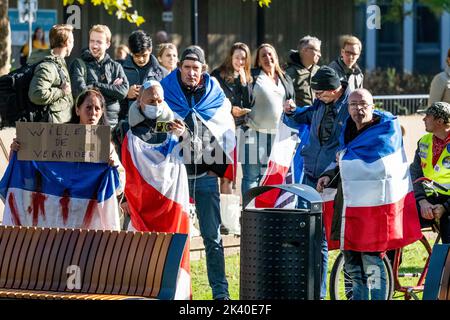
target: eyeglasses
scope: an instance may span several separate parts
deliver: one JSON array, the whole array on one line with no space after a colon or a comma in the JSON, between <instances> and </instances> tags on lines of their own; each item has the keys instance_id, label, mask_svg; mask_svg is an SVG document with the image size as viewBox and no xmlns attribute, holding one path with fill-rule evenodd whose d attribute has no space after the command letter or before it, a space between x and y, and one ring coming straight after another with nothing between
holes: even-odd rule
<instances>
[{"instance_id":1,"label":"eyeglasses","mask_svg":"<svg viewBox=\"0 0 450 320\"><path fill-rule=\"evenodd\" d=\"M345 55L350 56L359 56L360 54L361 53L351 52L353 51L344 50Z\"/></svg>"},{"instance_id":2,"label":"eyeglasses","mask_svg":"<svg viewBox=\"0 0 450 320\"><path fill-rule=\"evenodd\" d=\"M366 102L351 102L350 104L349 102L349 107L352 109L358 110L360 106L363 109L367 109L371 106L373 106L373 104L369 104Z\"/></svg>"},{"instance_id":3,"label":"eyeglasses","mask_svg":"<svg viewBox=\"0 0 450 320\"><path fill-rule=\"evenodd\" d=\"M313 47L307 47L307 49L309 49L313 51L315 51L313 52L320 55L321 54L321 50L319 49L317 49Z\"/></svg>"}]
</instances>

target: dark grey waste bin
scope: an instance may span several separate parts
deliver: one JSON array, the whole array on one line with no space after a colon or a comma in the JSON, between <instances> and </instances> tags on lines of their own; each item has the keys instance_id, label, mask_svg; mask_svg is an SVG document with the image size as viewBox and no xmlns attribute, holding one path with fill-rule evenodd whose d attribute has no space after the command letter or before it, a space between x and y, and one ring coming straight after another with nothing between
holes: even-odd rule
<instances>
[{"instance_id":1,"label":"dark grey waste bin","mask_svg":"<svg viewBox=\"0 0 450 320\"><path fill-rule=\"evenodd\" d=\"M245 195L246 203L243 203L241 234L240 275L240 300L279 299L319 300L320 296L320 272L322 228L322 199L315 189L301 184L263 186L250 189ZM264 209L246 208L249 202L257 196L274 188L285 190L296 195L307 203L307 209L282 209L268 208Z\"/></svg>"}]
</instances>

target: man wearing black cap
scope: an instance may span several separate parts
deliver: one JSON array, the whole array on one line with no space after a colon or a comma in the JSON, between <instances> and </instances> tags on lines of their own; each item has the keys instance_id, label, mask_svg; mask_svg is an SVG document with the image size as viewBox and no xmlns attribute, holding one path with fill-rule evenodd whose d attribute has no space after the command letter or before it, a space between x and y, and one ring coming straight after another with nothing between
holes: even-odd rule
<instances>
[{"instance_id":1,"label":"man wearing black cap","mask_svg":"<svg viewBox=\"0 0 450 320\"><path fill-rule=\"evenodd\" d=\"M425 115L423 120L425 124L425 128L428 133L419 140L418 145L413 162L410 167L411 176L413 181L423 177L433 180L448 189L447 191L437 188L437 194L431 193L425 191L422 184L414 183L414 191L421 218L427 220L438 219L440 223L440 230L443 243L450 243L450 136L450 104L445 102L434 102L429 108L424 111Z\"/></svg>"},{"instance_id":2,"label":"man wearing black cap","mask_svg":"<svg viewBox=\"0 0 450 320\"><path fill-rule=\"evenodd\" d=\"M294 121L300 124L306 124L310 125L310 131L309 140L301 152L304 160L304 178L302 183L310 186L316 188L318 180L327 167L335 160L337 149L339 145L339 137L341 133L344 122L349 115L347 103L349 91L344 83L341 84L340 79L336 71L327 66L322 66L311 79L311 86L315 94L315 99L312 106L300 107L284 105L284 111L288 119L287 122ZM321 299L324 299L326 295L326 282L328 257L328 252L327 243L324 231L324 238L322 242L322 270Z\"/></svg>"},{"instance_id":3,"label":"man wearing black cap","mask_svg":"<svg viewBox=\"0 0 450 320\"><path fill-rule=\"evenodd\" d=\"M202 49L197 46L190 46L183 51L180 60L179 67L175 72L171 72L161 83L164 89L164 97L177 118L184 120L190 134L190 140L184 144L183 153L189 180L189 195L195 201L201 234L205 245L207 269L209 283L212 289L213 298L219 300L229 300L228 284L225 274L224 250L220 233L220 197L218 183L218 178L223 176L229 163L233 161L232 153L235 146L234 120L231 114L231 103L226 97L217 80L206 73L205 57Z\"/></svg>"}]
</instances>

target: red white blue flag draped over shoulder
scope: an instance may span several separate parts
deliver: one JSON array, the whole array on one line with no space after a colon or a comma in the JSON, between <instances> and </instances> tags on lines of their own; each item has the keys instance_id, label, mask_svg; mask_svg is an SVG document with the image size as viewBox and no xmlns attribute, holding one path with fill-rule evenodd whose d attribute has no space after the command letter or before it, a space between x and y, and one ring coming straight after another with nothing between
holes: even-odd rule
<instances>
[{"instance_id":1,"label":"red white blue flag draped over shoulder","mask_svg":"<svg viewBox=\"0 0 450 320\"><path fill-rule=\"evenodd\" d=\"M398 119L390 114L375 111L375 114L381 117L380 123L370 127L346 145L341 134L341 151L339 157L339 164L342 182L344 204L340 237L340 249L371 252L400 248L421 238L420 226L415 201L406 155L404 151L401 131Z\"/></svg>"},{"instance_id":2,"label":"red white blue flag draped over shoulder","mask_svg":"<svg viewBox=\"0 0 450 320\"><path fill-rule=\"evenodd\" d=\"M130 209L131 225L130 230L157 232L167 232L189 234L189 195L187 173L181 157L178 140L175 136L171 135L161 144L150 144L143 141L129 130L126 135L122 145L122 163L126 171L126 182L125 195ZM191 285L189 261L189 240L184 250L180 271L178 278L175 299L191 299Z\"/></svg>"},{"instance_id":3,"label":"red white blue flag draped over shoulder","mask_svg":"<svg viewBox=\"0 0 450 320\"><path fill-rule=\"evenodd\" d=\"M8 225L74 228L113 230L120 230L120 225L116 190L119 186L119 176L116 168L111 167L107 164L93 163L63 162L19 161L15 152L0 183L0 194L5 204L5 211L3 217L3 224Z\"/></svg>"},{"instance_id":4,"label":"red white blue flag draped over shoulder","mask_svg":"<svg viewBox=\"0 0 450 320\"><path fill-rule=\"evenodd\" d=\"M280 120L269 157L266 171L260 182L260 186L283 184L301 183L303 175L303 159L300 155L300 151L308 140L309 132L309 126L305 125L295 125L295 128L288 125ZM296 205L296 196L288 192L283 191L279 189L273 189L256 197L254 201L249 204L257 208L294 208Z\"/></svg>"},{"instance_id":5,"label":"red white blue flag draped over shoulder","mask_svg":"<svg viewBox=\"0 0 450 320\"><path fill-rule=\"evenodd\" d=\"M234 150L236 145L235 130L235 126L231 111L231 103L226 97L217 80L205 72L202 76L202 83L205 87L206 93L197 103L193 102L191 108L181 88L177 77L178 71L176 70L162 80L161 83L164 89L164 98L174 113L176 118L185 119L190 112L194 112L216 139L218 144L227 157L228 164L232 164L234 160Z\"/></svg>"}]
</instances>

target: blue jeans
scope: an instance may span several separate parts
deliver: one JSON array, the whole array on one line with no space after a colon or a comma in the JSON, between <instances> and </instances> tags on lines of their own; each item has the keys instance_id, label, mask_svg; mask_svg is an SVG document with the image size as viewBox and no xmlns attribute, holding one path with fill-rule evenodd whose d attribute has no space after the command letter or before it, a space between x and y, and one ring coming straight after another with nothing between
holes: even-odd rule
<instances>
[{"instance_id":1,"label":"blue jeans","mask_svg":"<svg viewBox=\"0 0 450 320\"><path fill-rule=\"evenodd\" d=\"M250 189L258 186L261 179L265 172L274 139L274 135L259 132L252 129L247 129L245 132L245 143L243 148L240 148L239 160L242 164L242 172L243 174L241 188L242 195L244 198L245 193Z\"/></svg>"},{"instance_id":2,"label":"blue jeans","mask_svg":"<svg viewBox=\"0 0 450 320\"><path fill-rule=\"evenodd\" d=\"M220 233L220 226L221 222L220 211L220 196L218 182L218 178L213 176L205 176L203 177L189 180L189 194L195 201L200 230L205 248L206 255L207 273L210 287L212 288L213 299L217 299L229 297L228 284L225 273L225 267L224 250Z\"/></svg>"},{"instance_id":3,"label":"blue jeans","mask_svg":"<svg viewBox=\"0 0 450 320\"><path fill-rule=\"evenodd\" d=\"M385 300L387 288L386 277L383 261L378 252L358 252L347 250L343 250L345 264L344 266L346 271L352 280L353 294L353 300Z\"/></svg>"},{"instance_id":4,"label":"blue jeans","mask_svg":"<svg viewBox=\"0 0 450 320\"><path fill-rule=\"evenodd\" d=\"M325 227L323 227L323 234L321 244L321 258L322 256L321 265L321 284L320 299L325 299L327 291L327 281L328 259L328 246L326 236ZM315 179L309 176L305 175L303 179L302 184L304 184L313 187L314 189L316 188L318 179Z\"/></svg>"}]
</instances>

